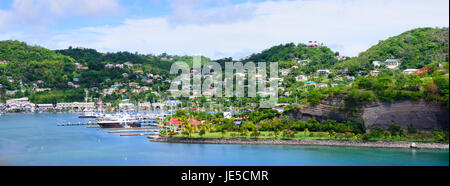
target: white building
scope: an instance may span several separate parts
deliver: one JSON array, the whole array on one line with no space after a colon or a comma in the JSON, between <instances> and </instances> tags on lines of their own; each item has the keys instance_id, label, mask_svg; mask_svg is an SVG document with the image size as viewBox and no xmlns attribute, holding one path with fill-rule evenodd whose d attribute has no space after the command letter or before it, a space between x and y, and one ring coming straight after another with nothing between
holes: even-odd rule
<instances>
[{"instance_id":1,"label":"white building","mask_svg":"<svg viewBox=\"0 0 450 186\"><path fill-rule=\"evenodd\" d=\"M7 100L6 103L7 110L16 110L16 109L28 111L34 112L36 105L28 101L28 98L24 97L26 98L13 99Z\"/></svg>"},{"instance_id":2,"label":"white building","mask_svg":"<svg viewBox=\"0 0 450 186\"><path fill-rule=\"evenodd\" d=\"M380 72L381 71L375 70L374 70L370 72L370 75L374 76L378 76Z\"/></svg>"},{"instance_id":3,"label":"white building","mask_svg":"<svg viewBox=\"0 0 450 186\"><path fill-rule=\"evenodd\" d=\"M318 70L317 73L320 74L329 74L330 72L330 70Z\"/></svg>"},{"instance_id":4,"label":"white building","mask_svg":"<svg viewBox=\"0 0 450 186\"><path fill-rule=\"evenodd\" d=\"M41 111L50 110L54 109L54 108L53 104L37 104L37 109Z\"/></svg>"},{"instance_id":5,"label":"white building","mask_svg":"<svg viewBox=\"0 0 450 186\"><path fill-rule=\"evenodd\" d=\"M387 59L384 63L387 67L387 68L395 70L397 70L400 64L400 62L396 59Z\"/></svg>"},{"instance_id":6,"label":"white building","mask_svg":"<svg viewBox=\"0 0 450 186\"><path fill-rule=\"evenodd\" d=\"M328 87L328 84L324 83L320 83L316 85L316 88L319 88Z\"/></svg>"},{"instance_id":7,"label":"white building","mask_svg":"<svg viewBox=\"0 0 450 186\"><path fill-rule=\"evenodd\" d=\"M182 104L182 102L178 100L168 100L164 102L165 105L170 107L174 107L178 106Z\"/></svg>"},{"instance_id":8,"label":"white building","mask_svg":"<svg viewBox=\"0 0 450 186\"><path fill-rule=\"evenodd\" d=\"M309 63L311 61L309 60L300 60L296 63L298 63L298 65L305 65Z\"/></svg>"},{"instance_id":9,"label":"white building","mask_svg":"<svg viewBox=\"0 0 450 186\"><path fill-rule=\"evenodd\" d=\"M135 108L134 104L130 103L120 103L119 105L119 109L122 110L134 110L134 106Z\"/></svg>"},{"instance_id":10,"label":"white building","mask_svg":"<svg viewBox=\"0 0 450 186\"><path fill-rule=\"evenodd\" d=\"M307 81L308 80L307 76L303 75L300 75L296 77L296 81Z\"/></svg>"},{"instance_id":11,"label":"white building","mask_svg":"<svg viewBox=\"0 0 450 186\"><path fill-rule=\"evenodd\" d=\"M407 69L403 71L403 74L412 74L416 72L417 71L419 70L417 69Z\"/></svg>"},{"instance_id":12,"label":"white building","mask_svg":"<svg viewBox=\"0 0 450 186\"><path fill-rule=\"evenodd\" d=\"M379 67L383 64L385 64L383 62L379 61L373 61L372 63L375 67Z\"/></svg>"},{"instance_id":13,"label":"white building","mask_svg":"<svg viewBox=\"0 0 450 186\"><path fill-rule=\"evenodd\" d=\"M281 75L284 76L288 76L290 74L290 70L288 69L282 69L284 70L280 70Z\"/></svg>"},{"instance_id":14,"label":"white building","mask_svg":"<svg viewBox=\"0 0 450 186\"><path fill-rule=\"evenodd\" d=\"M61 110L91 110L95 109L95 103L93 102L73 102L71 103L57 103L56 108L56 109Z\"/></svg>"}]
</instances>

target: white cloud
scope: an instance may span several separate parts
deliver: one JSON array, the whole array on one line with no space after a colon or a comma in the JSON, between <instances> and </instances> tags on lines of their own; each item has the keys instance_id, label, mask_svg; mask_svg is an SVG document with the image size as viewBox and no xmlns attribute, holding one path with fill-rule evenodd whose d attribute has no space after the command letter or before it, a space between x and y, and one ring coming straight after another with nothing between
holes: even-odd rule
<instances>
[{"instance_id":1,"label":"white cloud","mask_svg":"<svg viewBox=\"0 0 450 186\"><path fill-rule=\"evenodd\" d=\"M227 2L229 1L218 1L220 6L211 8L207 8L206 4L211 2L211 0L172 0L170 5L173 9L173 14L170 16L168 18L169 23L173 26L189 24L206 25L211 24L227 24L239 21L243 21L251 19L254 16L255 4L247 3L240 4L236 5L232 5Z\"/></svg>"},{"instance_id":2,"label":"white cloud","mask_svg":"<svg viewBox=\"0 0 450 186\"><path fill-rule=\"evenodd\" d=\"M126 51L158 54L164 52L172 54L202 54L213 58L228 57L242 57L251 53L260 51L277 44L291 42L301 42L305 43L311 40L322 42L327 45L345 55L354 56L379 41L417 27L423 27L448 26L449 16L448 0L433 0L425 2L420 0L406 1L401 0L391 1L386 0L374 1L365 0L357 1L334 1L328 0L306 1L297 1L284 1L256 3L247 3L244 7L251 7L251 16L238 16L234 20L231 14L214 19L218 17L194 15L178 22L173 27L176 13L170 16L145 19L130 19L118 26L104 26L84 28L64 33L57 33L52 38L44 40L33 40L38 44L55 49L71 46L83 46L97 49L104 52L109 51ZM243 5L231 5L227 4L224 8L206 9L199 12L224 12L228 9L233 13ZM193 8L188 8L188 12Z\"/></svg>"},{"instance_id":3,"label":"white cloud","mask_svg":"<svg viewBox=\"0 0 450 186\"><path fill-rule=\"evenodd\" d=\"M0 31L6 27L18 26L35 27L44 27L48 24L53 22L59 19L74 16L100 15L107 13L111 13L120 9L119 4L117 0L14 0L10 11L0 11Z\"/></svg>"}]
</instances>

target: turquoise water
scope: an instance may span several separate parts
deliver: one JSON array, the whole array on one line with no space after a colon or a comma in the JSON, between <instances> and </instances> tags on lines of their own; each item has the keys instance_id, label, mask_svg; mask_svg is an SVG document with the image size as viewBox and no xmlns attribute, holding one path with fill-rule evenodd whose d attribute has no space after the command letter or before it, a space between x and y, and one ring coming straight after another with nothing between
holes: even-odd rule
<instances>
[{"instance_id":1,"label":"turquoise water","mask_svg":"<svg viewBox=\"0 0 450 186\"><path fill-rule=\"evenodd\" d=\"M383 165L404 166L449 166L449 151L436 151L401 149L384 149L292 146L260 145L223 145L158 143L150 142L145 136L131 137L122 137L118 134L112 134L83 126L59 127L56 123L87 121L82 119L78 119L76 114L7 114L0 117L0 165L36 166L40 165L53 166L105 165L132 166L140 165L185 166L193 165L206 166L298 166L306 165L319 166L365 166L370 165L379 166Z\"/></svg>"}]
</instances>

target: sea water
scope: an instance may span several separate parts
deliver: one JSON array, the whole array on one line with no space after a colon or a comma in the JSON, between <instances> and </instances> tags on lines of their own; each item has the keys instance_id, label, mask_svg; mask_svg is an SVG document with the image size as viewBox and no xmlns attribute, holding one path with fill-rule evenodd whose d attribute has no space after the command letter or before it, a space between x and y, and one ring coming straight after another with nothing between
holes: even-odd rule
<instances>
[{"instance_id":1,"label":"sea water","mask_svg":"<svg viewBox=\"0 0 450 186\"><path fill-rule=\"evenodd\" d=\"M86 122L90 119L79 119L76 114L37 113L35 114L7 114L0 116L0 165L25 166L160 166L292 166L420 166L449 166L449 152L440 150L391 149L369 148L327 147L271 145L229 145L161 143L151 142L144 136L136 136L124 137L119 134L112 134L107 131L99 131L95 128L86 128L86 126L73 126L67 127L57 126L57 123L68 123Z\"/></svg>"}]
</instances>

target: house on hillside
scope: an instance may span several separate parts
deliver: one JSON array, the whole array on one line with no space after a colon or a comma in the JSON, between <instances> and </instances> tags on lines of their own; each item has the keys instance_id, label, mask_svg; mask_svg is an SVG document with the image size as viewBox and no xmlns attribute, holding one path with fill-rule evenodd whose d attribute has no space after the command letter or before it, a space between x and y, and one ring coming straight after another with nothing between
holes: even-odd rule
<instances>
[{"instance_id":1,"label":"house on hillside","mask_svg":"<svg viewBox=\"0 0 450 186\"><path fill-rule=\"evenodd\" d=\"M417 69L407 69L403 71L403 74L412 74L417 72L419 70Z\"/></svg>"},{"instance_id":2,"label":"house on hillside","mask_svg":"<svg viewBox=\"0 0 450 186\"><path fill-rule=\"evenodd\" d=\"M342 61L346 59L346 56L340 55L338 56L334 56L334 59L337 59L338 61Z\"/></svg>"},{"instance_id":3,"label":"house on hillside","mask_svg":"<svg viewBox=\"0 0 450 186\"><path fill-rule=\"evenodd\" d=\"M330 72L330 70L318 70L317 73L321 75L329 74Z\"/></svg>"},{"instance_id":4,"label":"house on hillside","mask_svg":"<svg viewBox=\"0 0 450 186\"><path fill-rule=\"evenodd\" d=\"M328 84L324 83L320 83L316 85L316 88L321 88L328 87Z\"/></svg>"},{"instance_id":5,"label":"house on hillside","mask_svg":"<svg viewBox=\"0 0 450 186\"><path fill-rule=\"evenodd\" d=\"M379 61L373 61L372 63L375 67L379 67L384 64L383 62Z\"/></svg>"},{"instance_id":6,"label":"house on hillside","mask_svg":"<svg viewBox=\"0 0 450 186\"><path fill-rule=\"evenodd\" d=\"M281 75L284 76L288 76L290 73L290 69L283 69L281 70L280 71Z\"/></svg>"},{"instance_id":7,"label":"house on hillside","mask_svg":"<svg viewBox=\"0 0 450 186\"><path fill-rule=\"evenodd\" d=\"M370 75L373 76L378 76L380 72L381 71L375 70L374 70L370 72Z\"/></svg>"},{"instance_id":8,"label":"house on hillside","mask_svg":"<svg viewBox=\"0 0 450 186\"><path fill-rule=\"evenodd\" d=\"M309 60L300 60L296 63L298 63L298 65L302 65L302 66L307 64L311 61Z\"/></svg>"},{"instance_id":9,"label":"house on hillside","mask_svg":"<svg viewBox=\"0 0 450 186\"><path fill-rule=\"evenodd\" d=\"M317 83L313 81L308 81L304 84L307 86L313 86L317 85Z\"/></svg>"},{"instance_id":10,"label":"house on hillside","mask_svg":"<svg viewBox=\"0 0 450 186\"><path fill-rule=\"evenodd\" d=\"M399 68L400 63L398 59L387 59L384 63L387 67L387 68L391 69L396 70Z\"/></svg>"},{"instance_id":11,"label":"house on hillside","mask_svg":"<svg viewBox=\"0 0 450 186\"><path fill-rule=\"evenodd\" d=\"M308 80L307 76L303 75L300 75L296 77L296 81L307 81Z\"/></svg>"}]
</instances>

